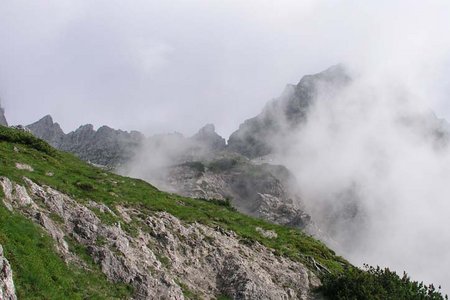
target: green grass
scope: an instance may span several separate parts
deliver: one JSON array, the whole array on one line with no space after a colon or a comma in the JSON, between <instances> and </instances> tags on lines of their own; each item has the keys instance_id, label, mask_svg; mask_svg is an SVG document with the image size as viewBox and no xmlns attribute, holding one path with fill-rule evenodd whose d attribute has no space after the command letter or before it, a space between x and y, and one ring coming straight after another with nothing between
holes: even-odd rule
<instances>
[{"instance_id":1,"label":"green grass","mask_svg":"<svg viewBox=\"0 0 450 300\"><path fill-rule=\"evenodd\" d=\"M72 265L66 265L62 259L56 254L53 240L39 226L19 215L8 211L3 204L0 204L0 243L3 247L7 258L12 266L17 295L19 299L122 299L131 297L132 289L124 284L114 284L109 282L99 269L91 272Z\"/></svg>"}]
</instances>

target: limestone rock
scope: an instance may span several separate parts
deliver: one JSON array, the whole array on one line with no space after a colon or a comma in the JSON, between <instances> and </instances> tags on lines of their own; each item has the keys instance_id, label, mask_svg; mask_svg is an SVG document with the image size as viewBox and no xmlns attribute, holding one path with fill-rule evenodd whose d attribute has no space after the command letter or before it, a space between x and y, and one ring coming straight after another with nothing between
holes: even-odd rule
<instances>
[{"instance_id":1,"label":"limestone rock","mask_svg":"<svg viewBox=\"0 0 450 300\"><path fill-rule=\"evenodd\" d=\"M28 171L33 172L34 170L30 165L21 163L17 163L16 162L15 167L20 170L24 170Z\"/></svg>"},{"instance_id":2,"label":"limestone rock","mask_svg":"<svg viewBox=\"0 0 450 300\"><path fill-rule=\"evenodd\" d=\"M13 276L11 267L8 261L4 256L3 249L3 248L0 244L0 299L5 300L16 300L17 298L16 294L15 293L15 288L13 280Z\"/></svg>"}]
</instances>

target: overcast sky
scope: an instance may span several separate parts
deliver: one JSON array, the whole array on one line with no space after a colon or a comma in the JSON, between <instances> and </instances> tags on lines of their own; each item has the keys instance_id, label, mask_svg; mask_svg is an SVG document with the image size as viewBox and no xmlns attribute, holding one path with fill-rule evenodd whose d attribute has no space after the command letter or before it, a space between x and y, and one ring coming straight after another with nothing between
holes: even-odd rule
<instances>
[{"instance_id":1,"label":"overcast sky","mask_svg":"<svg viewBox=\"0 0 450 300\"><path fill-rule=\"evenodd\" d=\"M219 133L227 137L245 119L256 115L268 100L279 95L287 83L297 83L302 75L321 71L331 65L341 62L374 71L374 76L398 76L408 79L410 84L423 83L423 97L430 98L425 102L441 116L450 117L450 109L446 102L448 93L450 46L450 1L371 1L323 1L319 0L287 1L87 1L48 0L43 1L0 0L0 94L9 122L13 124L29 124L50 113L66 132L86 123L130 130L137 129L149 134L178 131L189 136L205 123L214 123Z\"/></svg>"}]
</instances>

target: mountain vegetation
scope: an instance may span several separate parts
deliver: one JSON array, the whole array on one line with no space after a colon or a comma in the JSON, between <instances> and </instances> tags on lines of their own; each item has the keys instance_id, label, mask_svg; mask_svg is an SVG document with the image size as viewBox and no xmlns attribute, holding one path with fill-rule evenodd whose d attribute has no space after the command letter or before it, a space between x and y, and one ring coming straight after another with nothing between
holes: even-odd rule
<instances>
[{"instance_id":1,"label":"mountain vegetation","mask_svg":"<svg viewBox=\"0 0 450 300\"><path fill-rule=\"evenodd\" d=\"M95 249L107 248L113 252L121 252L120 248L112 248L107 235L98 234L94 245L90 245L75 232L64 232L64 227L69 221L64 214L49 213L52 224L60 224L69 250L65 257L55 238L45 225L44 219L29 213L36 203L35 210L42 214L47 212L48 201L54 200L45 198L43 194L53 195L62 199L74 199L73 205L80 207L90 207L100 221L97 226L122 234L132 243L146 231L145 217L150 216L154 222L166 222L172 218L179 220L183 226L199 226L205 230L216 229L221 233L214 237L234 237L242 247L240 251L270 251L286 263L293 265L305 266L311 276L321 279L323 284L318 292L311 292L302 299L315 298L320 292L333 299L444 299L439 290L416 283L406 277L400 278L392 271L372 268L360 271L323 244L297 229L273 224L241 214L222 202L193 199L162 192L145 181L120 176L85 163L71 154L55 150L45 142L24 131L0 126L0 173L4 185L9 180L15 184L15 197L22 191L19 187L26 186L31 198L30 203L20 208L8 203L5 189L0 195L4 200L0 206L0 242L13 271L18 299L106 299L141 298L137 292L140 285L133 281L112 281L110 273L106 272L104 262L95 255ZM225 279L213 294L202 294L202 290L180 276L174 283L181 291L183 296L188 299L211 298L240 298L238 291L237 287L230 288ZM158 252L154 249L160 270L172 273L175 263L167 252ZM137 212L127 222L119 210L124 207ZM209 246L214 245L213 237L203 238ZM176 237L180 243L190 244L186 237ZM164 244L159 244L155 249L164 249ZM164 232L152 232L157 236ZM70 261L66 257L76 257Z\"/></svg>"}]
</instances>

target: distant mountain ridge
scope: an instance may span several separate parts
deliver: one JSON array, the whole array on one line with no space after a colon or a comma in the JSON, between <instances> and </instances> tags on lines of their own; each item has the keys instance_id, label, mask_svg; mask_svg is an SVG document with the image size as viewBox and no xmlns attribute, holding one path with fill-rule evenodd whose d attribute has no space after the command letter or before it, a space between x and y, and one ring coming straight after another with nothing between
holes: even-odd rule
<instances>
[{"instance_id":1,"label":"distant mountain ridge","mask_svg":"<svg viewBox=\"0 0 450 300\"><path fill-rule=\"evenodd\" d=\"M144 138L142 134L136 131L127 132L113 129L107 126L101 126L98 130L94 130L93 125L89 124L81 126L76 130L66 134L62 130L59 124L54 122L51 116L47 115L35 123L26 126L34 135L49 142L55 148L73 153L82 159L93 163L110 167L114 167L124 163L134 156L135 151Z\"/></svg>"}]
</instances>

